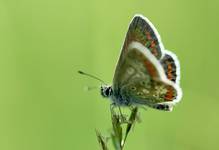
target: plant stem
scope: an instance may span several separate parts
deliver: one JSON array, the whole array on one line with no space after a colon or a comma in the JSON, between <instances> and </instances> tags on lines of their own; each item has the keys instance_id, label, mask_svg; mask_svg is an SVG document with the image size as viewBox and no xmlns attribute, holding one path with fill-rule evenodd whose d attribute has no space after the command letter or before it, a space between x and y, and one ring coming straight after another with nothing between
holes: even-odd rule
<instances>
[{"instance_id":1,"label":"plant stem","mask_svg":"<svg viewBox=\"0 0 219 150\"><path fill-rule=\"evenodd\" d=\"M116 150L123 150L128 136L130 131L137 119L138 109L139 108L135 107L131 109L131 113L129 117L124 117L122 113L120 107L119 109L119 113L118 115L112 106L111 108L111 117L112 125L111 138L113 145L115 149ZM105 140L106 138L101 135L98 131L96 131L98 140L101 146L102 150L107 150L107 141ZM126 128L124 128L124 124L126 124ZM125 130L124 134L123 131L123 130Z\"/></svg>"}]
</instances>

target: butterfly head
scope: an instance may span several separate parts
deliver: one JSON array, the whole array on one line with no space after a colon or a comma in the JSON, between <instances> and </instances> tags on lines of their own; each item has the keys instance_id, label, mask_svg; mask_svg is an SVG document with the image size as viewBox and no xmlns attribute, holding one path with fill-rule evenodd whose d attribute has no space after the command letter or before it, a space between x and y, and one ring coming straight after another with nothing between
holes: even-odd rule
<instances>
[{"instance_id":1,"label":"butterfly head","mask_svg":"<svg viewBox=\"0 0 219 150\"><path fill-rule=\"evenodd\" d=\"M105 85L101 85L101 91L100 91L102 96L107 98L108 97L112 96L113 92L112 87L110 86Z\"/></svg>"}]
</instances>

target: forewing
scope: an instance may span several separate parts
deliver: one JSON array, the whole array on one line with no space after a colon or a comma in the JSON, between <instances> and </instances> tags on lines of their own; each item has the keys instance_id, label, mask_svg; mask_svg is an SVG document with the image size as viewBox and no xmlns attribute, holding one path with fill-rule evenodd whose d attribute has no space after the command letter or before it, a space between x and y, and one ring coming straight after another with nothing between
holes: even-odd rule
<instances>
[{"instance_id":1,"label":"forewing","mask_svg":"<svg viewBox=\"0 0 219 150\"><path fill-rule=\"evenodd\" d=\"M116 84L120 78L119 77L123 71L121 71L121 66L126 56L128 50L128 46L133 42L138 42L142 44L146 49L144 50L150 51L153 56L154 54L155 58L159 59L162 57L163 53L163 45L160 39L160 37L157 31L153 25L148 19L141 15L135 15L130 24L125 39L118 62L116 68L113 81L114 86L115 88Z\"/></svg>"},{"instance_id":2,"label":"forewing","mask_svg":"<svg viewBox=\"0 0 219 150\"><path fill-rule=\"evenodd\" d=\"M114 91L118 89L120 87L137 77L142 78L146 81L148 81L152 79L155 80L159 80L163 77L165 76L164 71L161 65L159 65L159 61L152 55L148 49L144 47L141 43L137 42L133 42L127 47L127 51L122 62L121 60L117 66L117 68L114 77L113 85L113 89Z\"/></svg>"},{"instance_id":3,"label":"forewing","mask_svg":"<svg viewBox=\"0 0 219 150\"><path fill-rule=\"evenodd\" d=\"M154 26L148 19L141 15L136 15L132 20L129 26L128 32L127 32L125 40L123 47L123 50L126 50L128 45L132 42L135 41L139 42L140 43L146 47L157 59L160 59L162 56L163 45L160 39L160 36Z\"/></svg>"}]
</instances>

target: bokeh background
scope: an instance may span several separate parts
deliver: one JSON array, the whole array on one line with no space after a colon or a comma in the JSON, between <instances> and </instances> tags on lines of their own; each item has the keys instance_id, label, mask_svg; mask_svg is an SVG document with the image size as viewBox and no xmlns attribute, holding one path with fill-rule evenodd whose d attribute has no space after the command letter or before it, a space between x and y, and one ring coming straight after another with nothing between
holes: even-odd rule
<instances>
[{"instance_id":1,"label":"bokeh background","mask_svg":"<svg viewBox=\"0 0 219 150\"><path fill-rule=\"evenodd\" d=\"M141 111L142 123L136 125L134 130L128 138L125 150L196 150L219 149L218 141L219 137L219 72L218 68L219 62L219 50L218 46L219 32L218 28L219 24L219 1L213 0L159 0L153 1L143 0L127 1L107 0L95 0L91 1L79 0L0 0L0 150L95 150L99 148L95 133L96 128L106 135L111 126L110 120L109 101L102 98L97 90L87 92L83 89L86 85L93 86L100 86L98 82L78 74L76 70L82 70L97 75L107 82L111 84L115 67L129 22L135 13L141 13L150 19L158 30L160 34L165 47L178 55L181 63L181 84L184 95L180 104L176 106L173 112L167 113L150 109Z\"/></svg>"}]
</instances>

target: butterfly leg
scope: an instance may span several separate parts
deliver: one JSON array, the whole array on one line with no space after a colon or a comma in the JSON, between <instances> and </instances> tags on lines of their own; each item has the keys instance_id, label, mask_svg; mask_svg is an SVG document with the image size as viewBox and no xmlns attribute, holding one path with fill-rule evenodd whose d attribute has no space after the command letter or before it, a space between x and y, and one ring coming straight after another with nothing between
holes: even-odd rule
<instances>
[{"instance_id":1,"label":"butterfly leg","mask_svg":"<svg viewBox=\"0 0 219 150\"><path fill-rule=\"evenodd\" d=\"M114 110L116 106L116 104L115 103L111 103L110 106L111 113L113 110L114 112Z\"/></svg>"},{"instance_id":2,"label":"butterfly leg","mask_svg":"<svg viewBox=\"0 0 219 150\"><path fill-rule=\"evenodd\" d=\"M118 106L119 111L122 124L123 123L127 123L127 117L124 115L123 114L121 110L121 108L122 107Z\"/></svg>"},{"instance_id":3,"label":"butterfly leg","mask_svg":"<svg viewBox=\"0 0 219 150\"><path fill-rule=\"evenodd\" d=\"M145 109L146 111L146 107L142 106L129 106L129 108L132 114L135 110L136 112L136 109L141 108ZM136 113L135 117L134 121L135 119L139 124L141 121L141 119L139 111L137 112L139 113Z\"/></svg>"},{"instance_id":4,"label":"butterfly leg","mask_svg":"<svg viewBox=\"0 0 219 150\"><path fill-rule=\"evenodd\" d=\"M121 123L127 123L128 121L127 120L127 116L125 116L122 112L121 107L115 104L116 103L111 103L110 108L112 114L115 114L116 111L115 110L116 106L118 109L117 113L118 112L119 113L118 116L120 119Z\"/></svg>"}]
</instances>

